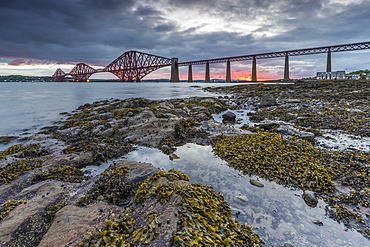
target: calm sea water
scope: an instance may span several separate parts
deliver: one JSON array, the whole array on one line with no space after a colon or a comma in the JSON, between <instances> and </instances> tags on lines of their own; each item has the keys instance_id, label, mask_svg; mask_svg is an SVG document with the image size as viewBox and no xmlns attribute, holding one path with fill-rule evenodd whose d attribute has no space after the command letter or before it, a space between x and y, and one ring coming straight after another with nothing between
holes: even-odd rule
<instances>
[{"instance_id":1,"label":"calm sea water","mask_svg":"<svg viewBox=\"0 0 370 247\"><path fill-rule=\"evenodd\" d=\"M215 85L220 86L233 84L191 83L97 83L68 83L0 83L0 135L4 135L19 134L25 132L34 133L42 127L49 125L60 119L60 112L71 112L81 105L99 100L114 98L121 99L141 97L149 99L158 99L181 98L196 96L214 96L215 94L204 92L201 88L196 86L206 87Z\"/></svg>"}]
</instances>

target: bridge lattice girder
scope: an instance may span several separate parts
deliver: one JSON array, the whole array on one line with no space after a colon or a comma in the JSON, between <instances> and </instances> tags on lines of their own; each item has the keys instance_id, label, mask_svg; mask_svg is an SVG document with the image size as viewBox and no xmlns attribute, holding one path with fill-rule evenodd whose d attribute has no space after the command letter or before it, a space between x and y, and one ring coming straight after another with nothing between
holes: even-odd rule
<instances>
[{"instance_id":1,"label":"bridge lattice girder","mask_svg":"<svg viewBox=\"0 0 370 247\"><path fill-rule=\"evenodd\" d=\"M63 70L59 69L57 69L53 75L54 76L52 76L55 82L62 82L64 78L66 75L66 74Z\"/></svg>"},{"instance_id":2,"label":"bridge lattice girder","mask_svg":"<svg viewBox=\"0 0 370 247\"><path fill-rule=\"evenodd\" d=\"M129 51L124 53L119 57L109 64L109 65L105 67L104 72L110 72L116 75L120 80L125 81L123 80L132 81L139 81L145 76L157 69L167 66L171 65L171 59L163 57L145 53L136 51Z\"/></svg>"},{"instance_id":3,"label":"bridge lattice girder","mask_svg":"<svg viewBox=\"0 0 370 247\"><path fill-rule=\"evenodd\" d=\"M84 63L79 63L70 71L69 75L71 75L75 81L85 81L93 74L97 72L97 70L88 65Z\"/></svg>"},{"instance_id":4,"label":"bridge lattice girder","mask_svg":"<svg viewBox=\"0 0 370 247\"><path fill-rule=\"evenodd\" d=\"M338 45L310 48L295 50L291 50L274 52L257 54L248 55L231 57L211 59L205 60L193 61L180 63L177 65L181 66L196 65L211 63L223 63L229 61L241 61L257 59L275 58L280 57L291 56L308 55L332 52L350 51L357 50L370 49L370 42L363 42L361 43L357 43Z\"/></svg>"}]
</instances>

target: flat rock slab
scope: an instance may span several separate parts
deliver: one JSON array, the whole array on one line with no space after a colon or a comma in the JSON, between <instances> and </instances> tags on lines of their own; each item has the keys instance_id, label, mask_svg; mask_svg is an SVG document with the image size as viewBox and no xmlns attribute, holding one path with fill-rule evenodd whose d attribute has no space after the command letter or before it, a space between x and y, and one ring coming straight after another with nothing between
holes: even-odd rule
<instances>
[{"instance_id":1,"label":"flat rock slab","mask_svg":"<svg viewBox=\"0 0 370 247\"><path fill-rule=\"evenodd\" d=\"M104 225L107 220L109 215L113 213L118 214L125 208L114 205L109 205L102 202L95 202L84 207L78 207L73 205L82 197L99 181L99 176L90 179L89 181L81 183L71 183L53 180L42 181L22 189L19 184L24 184L35 175L38 171L34 170L11 184L1 186L1 190L12 189L12 193L8 193L5 201L10 199L27 201L25 204L20 204L13 210L1 221L0 228L0 246L76 246L89 237L89 232L93 232L98 230ZM139 183L159 170L150 164L124 160L120 160L113 163L108 169L112 169L125 166L129 167L129 175L124 179L126 183L130 184ZM78 166L81 159L83 163L89 160L83 155L76 157L73 155L64 155L53 159L47 162L40 170L55 166L60 166L74 164Z\"/></svg>"},{"instance_id":2,"label":"flat rock slab","mask_svg":"<svg viewBox=\"0 0 370 247\"><path fill-rule=\"evenodd\" d=\"M73 205L69 205L61 209L55 216L54 222L47 232L38 246L40 247L61 246L76 246L84 240L86 240L89 236L88 232L93 232L101 228L106 222L109 215L113 213L121 213L122 208L113 205L109 205L98 202L98 203L86 206L87 207L78 207Z\"/></svg>"},{"instance_id":3,"label":"flat rock slab","mask_svg":"<svg viewBox=\"0 0 370 247\"><path fill-rule=\"evenodd\" d=\"M26 200L27 204L21 204L11 211L8 216L1 221L0 228L0 246L31 246L39 240L41 240L42 236L47 230L52 219L49 218L47 214L47 207L51 205L62 203L74 193L75 189L73 185L69 185L68 187L62 186L66 183L58 181L51 181L49 180L36 184L25 189L14 198L16 200Z\"/></svg>"}]
</instances>

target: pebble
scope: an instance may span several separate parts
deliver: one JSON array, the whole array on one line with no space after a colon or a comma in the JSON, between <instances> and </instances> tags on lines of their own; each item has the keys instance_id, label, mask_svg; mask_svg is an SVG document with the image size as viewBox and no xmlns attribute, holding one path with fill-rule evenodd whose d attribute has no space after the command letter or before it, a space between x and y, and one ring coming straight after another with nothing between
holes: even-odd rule
<instances>
[{"instance_id":1,"label":"pebble","mask_svg":"<svg viewBox=\"0 0 370 247\"><path fill-rule=\"evenodd\" d=\"M181 158L179 156L175 154L170 154L172 155L169 155L170 160L178 160Z\"/></svg>"},{"instance_id":2,"label":"pebble","mask_svg":"<svg viewBox=\"0 0 370 247\"><path fill-rule=\"evenodd\" d=\"M341 239L336 239L335 243L338 245L344 245L345 243L346 242Z\"/></svg>"},{"instance_id":3,"label":"pebble","mask_svg":"<svg viewBox=\"0 0 370 247\"><path fill-rule=\"evenodd\" d=\"M331 234L330 233L328 230L324 230L320 233L322 233L322 237L323 236L326 238L330 238Z\"/></svg>"},{"instance_id":4,"label":"pebble","mask_svg":"<svg viewBox=\"0 0 370 247\"><path fill-rule=\"evenodd\" d=\"M246 196L244 195L239 195L235 197L240 201L244 202L248 202L248 200Z\"/></svg>"},{"instance_id":5,"label":"pebble","mask_svg":"<svg viewBox=\"0 0 370 247\"><path fill-rule=\"evenodd\" d=\"M250 183L255 186L260 187L265 187L263 186L265 185L260 182L254 179L250 179Z\"/></svg>"},{"instance_id":6,"label":"pebble","mask_svg":"<svg viewBox=\"0 0 370 247\"><path fill-rule=\"evenodd\" d=\"M321 244L321 240L317 237L313 235L309 235L307 238L308 241L314 244L320 245Z\"/></svg>"}]
</instances>

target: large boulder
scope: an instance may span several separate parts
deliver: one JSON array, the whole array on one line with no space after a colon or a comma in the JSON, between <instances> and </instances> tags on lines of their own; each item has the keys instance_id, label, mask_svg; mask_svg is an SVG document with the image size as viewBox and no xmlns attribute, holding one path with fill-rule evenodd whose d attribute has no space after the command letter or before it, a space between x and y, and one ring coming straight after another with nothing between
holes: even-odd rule
<instances>
[{"instance_id":1,"label":"large boulder","mask_svg":"<svg viewBox=\"0 0 370 247\"><path fill-rule=\"evenodd\" d=\"M223 123L232 123L232 124L236 122L236 116L233 112L229 111L228 111L222 115L223 121Z\"/></svg>"},{"instance_id":2,"label":"large boulder","mask_svg":"<svg viewBox=\"0 0 370 247\"><path fill-rule=\"evenodd\" d=\"M278 104L277 103L276 98L272 95L269 94L261 96L260 102L259 106L262 107L274 106Z\"/></svg>"}]
</instances>

